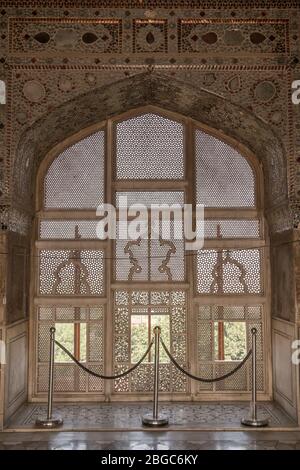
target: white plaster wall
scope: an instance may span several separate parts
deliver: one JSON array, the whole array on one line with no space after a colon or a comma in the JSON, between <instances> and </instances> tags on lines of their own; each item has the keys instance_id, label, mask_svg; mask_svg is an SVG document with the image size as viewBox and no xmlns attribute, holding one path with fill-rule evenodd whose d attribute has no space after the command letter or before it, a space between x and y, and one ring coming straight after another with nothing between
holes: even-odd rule
<instances>
[{"instance_id":1,"label":"white plaster wall","mask_svg":"<svg viewBox=\"0 0 300 470\"><path fill-rule=\"evenodd\" d=\"M28 321L21 321L7 328L6 333L6 361L4 378L5 382L4 418L4 424L25 400L27 400L28 350Z\"/></svg>"},{"instance_id":2,"label":"white plaster wall","mask_svg":"<svg viewBox=\"0 0 300 470\"><path fill-rule=\"evenodd\" d=\"M274 398L285 410L290 416L298 421L297 405L298 385L298 370L299 366L293 365L292 360L292 343L296 338L296 331L295 324L281 319L274 319L272 325L272 338L273 360L273 382Z\"/></svg>"}]
</instances>

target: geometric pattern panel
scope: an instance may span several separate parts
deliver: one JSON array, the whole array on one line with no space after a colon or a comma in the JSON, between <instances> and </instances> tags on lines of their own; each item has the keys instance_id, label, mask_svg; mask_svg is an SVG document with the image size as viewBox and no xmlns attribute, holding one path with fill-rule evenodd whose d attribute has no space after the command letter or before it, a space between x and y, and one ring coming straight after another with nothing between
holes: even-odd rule
<instances>
[{"instance_id":1,"label":"geometric pattern panel","mask_svg":"<svg viewBox=\"0 0 300 470\"><path fill-rule=\"evenodd\" d=\"M68 54L70 51L74 55L90 53L117 53L121 52L121 35L122 31L121 20L113 19L98 19L78 18L70 20L63 18L10 18L10 51L25 54L33 54L40 56L46 56L52 53L62 52Z\"/></svg>"},{"instance_id":2,"label":"geometric pattern panel","mask_svg":"<svg viewBox=\"0 0 300 470\"><path fill-rule=\"evenodd\" d=\"M255 203L255 181L253 171L246 159L234 149L220 140L197 129L195 134L196 166L196 202L207 207L254 207Z\"/></svg>"},{"instance_id":3,"label":"geometric pattern panel","mask_svg":"<svg viewBox=\"0 0 300 470\"><path fill-rule=\"evenodd\" d=\"M186 294L183 290L173 291L117 290L115 294L114 323L114 341L113 345L115 373L128 369L132 365L133 359L132 348L136 347L137 342L134 336L138 334L138 339L141 343L138 354L134 356L134 362L140 359L153 335L153 329L154 325L160 325L162 330L162 337L173 355L182 366L186 368L187 354ZM141 366L132 374L121 379L115 380L114 391L118 393L150 392L153 388L153 371L154 349ZM186 392L188 388L188 380L170 364L169 360L160 350L160 384L162 392ZM142 318L150 319L148 328L146 322L141 331L136 332L137 326L136 321Z\"/></svg>"},{"instance_id":4,"label":"geometric pattern panel","mask_svg":"<svg viewBox=\"0 0 300 470\"><path fill-rule=\"evenodd\" d=\"M180 205L182 208L184 204L184 191L123 191L117 191L116 194L116 207L118 208L123 205L126 200L128 206L135 204L143 205L148 208L153 204L166 205L164 204L173 205Z\"/></svg>"},{"instance_id":5,"label":"geometric pattern panel","mask_svg":"<svg viewBox=\"0 0 300 470\"><path fill-rule=\"evenodd\" d=\"M265 391L265 385L264 374L265 362L263 345L264 343L264 324L263 307L259 305L241 305L237 306L215 305L200 306L197 306L197 355L199 375L205 378L211 378L223 375L235 368L252 346L251 341L252 339L251 330L254 326L257 330L257 378L258 390L262 392ZM198 383L198 391L210 391L214 392L227 391L235 391L246 392L251 390L251 380L252 376L251 363L251 357L236 373L222 381L211 383ZM218 359L217 350L221 343L223 343L223 347L230 356L226 355L224 359ZM226 325L231 325L231 330L230 335L226 329ZM245 329L245 335L241 334L241 324ZM239 348L241 353L237 355Z\"/></svg>"},{"instance_id":6,"label":"geometric pattern panel","mask_svg":"<svg viewBox=\"0 0 300 470\"><path fill-rule=\"evenodd\" d=\"M45 219L40 221L40 230L39 235L40 239L71 239L97 239L97 228L98 220L61 220L63 219L47 220Z\"/></svg>"},{"instance_id":7,"label":"geometric pattern panel","mask_svg":"<svg viewBox=\"0 0 300 470\"><path fill-rule=\"evenodd\" d=\"M46 208L86 209L95 208L104 201L104 147L105 135L104 131L99 131L81 140L65 150L53 161L48 170L45 178L44 197L44 203Z\"/></svg>"},{"instance_id":8,"label":"geometric pattern panel","mask_svg":"<svg viewBox=\"0 0 300 470\"><path fill-rule=\"evenodd\" d=\"M204 20L191 18L179 20L178 28L179 30L179 52L194 53L202 53L223 52L224 54L241 52L241 51L253 54L268 53L282 53L287 52L288 44L287 40L288 34L288 20L284 19L266 20L255 19L255 21L244 19L214 19Z\"/></svg>"},{"instance_id":9,"label":"geometric pattern panel","mask_svg":"<svg viewBox=\"0 0 300 470\"><path fill-rule=\"evenodd\" d=\"M140 180L147 179L161 179L174 180L183 179L184 175L184 129L182 124L177 122L155 114L145 114L120 122L116 126L116 175L117 179L135 179Z\"/></svg>"},{"instance_id":10,"label":"geometric pattern panel","mask_svg":"<svg viewBox=\"0 0 300 470\"><path fill-rule=\"evenodd\" d=\"M261 250L257 249L235 249L221 250L204 250L198 251L197 258L197 275L196 284L198 293L203 294L258 294L262 293L261 271L262 255Z\"/></svg>"},{"instance_id":11,"label":"geometric pattern panel","mask_svg":"<svg viewBox=\"0 0 300 470\"><path fill-rule=\"evenodd\" d=\"M246 220L228 219L220 220L206 219L204 222L204 238L209 239L216 239L249 238L260 238L261 234L261 225L259 220Z\"/></svg>"},{"instance_id":12,"label":"geometric pattern panel","mask_svg":"<svg viewBox=\"0 0 300 470\"><path fill-rule=\"evenodd\" d=\"M147 19L136 19L133 23L133 52L136 53L146 52L150 53L159 52L168 52L168 47L167 43L168 39L168 24L167 20L151 20L151 22Z\"/></svg>"},{"instance_id":13,"label":"geometric pattern panel","mask_svg":"<svg viewBox=\"0 0 300 470\"><path fill-rule=\"evenodd\" d=\"M39 295L93 295L103 295L104 291L104 254L103 250L84 250L74 249L54 250L48 249L39 251L39 271L40 275L39 280Z\"/></svg>"},{"instance_id":14,"label":"geometric pattern panel","mask_svg":"<svg viewBox=\"0 0 300 470\"><path fill-rule=\"evenodd\" d=\"M76 342L80 342L80 361L87 367L96 372L103 372L104 362L104 306L84 307L62 306L39 306L37 316L37 336L38 340L36 353L37 363L37 367L36 371L37 377L37 392L48 392L48 378L50 335L49 331L51 327L56 327L56 339L64 345L73 354L78 358L78 351L76 352ZM77 366L62 352L58 346L55 346L54 389L56 392L73 393L103 392L103 380L88 375Z\"/></svg>"}]
</instances>

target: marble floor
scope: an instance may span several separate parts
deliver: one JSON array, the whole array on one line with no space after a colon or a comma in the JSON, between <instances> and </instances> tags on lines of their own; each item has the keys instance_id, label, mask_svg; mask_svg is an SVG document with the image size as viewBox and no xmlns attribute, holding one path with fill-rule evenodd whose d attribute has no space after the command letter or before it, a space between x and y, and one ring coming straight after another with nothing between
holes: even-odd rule
<instances>
[{"instance_id":1,"label":"marble floor","mask_svg":"<svg viewBox=\"0 0 300 470\"><path fill-rule=\"evenodd\" d=\"M182 431L134 432L106 432L91 431L87 432L54 432L41 431L37 432L6 432L0 433L0 450L121 450L217 450L300 450L300 432L290 431L285 432L275 431L231 432L233 431L217 432L195 431L190 432Z\"/></svg>"},{"instance_id":2,"label":"marble floor","mask_svg":"<svg viewBox=\"0 0 300 470\"><path fill-rule=\"evenodd\" d=\"M132 431L145 430L141 421L142 416L151 412L153 406L149 403L97 403L92 404L54 404L54 414L59 415L65 421L61 431L96 431L109 430L113 431L126 430ZM246 429L241 425L241 419L249 416L249 403L217 403L160 403L160 412L169 418L168 430L192 430L221 431L225 429L232 430L242 430ZM37 417L46 417L46 404L26 404L13 417L8 425L8 429L18 431L34 429ZM263 419L268 418L270 428L278 430L285 429L292 429L297 426L276 404L268 402L258 404L258 416Z\"/></svg>"},{"instance_id":3,"label":"marble floor","mask_svg":"<svg viewBox=\"0 0 300 470\"><path fill-rule=\"evenodd\" d=\"M37 417L44 417L46 413L46 404L26 404L13 417L4 432L0 433L0 450L148 450L290 450L300 450L300 428L274 403L259 403L258 414L260 418L269 418L269 427L258 430L242 427L239 421L249 413L249 403L162 403L159 411L169 417L169 425L162 429L144 428L141 423L141 416L151 411L151 403L140 403L54 404L54 413L62 416L65 424L58 430L40 430L34 426Z\"/></svg>"}]
</instances>

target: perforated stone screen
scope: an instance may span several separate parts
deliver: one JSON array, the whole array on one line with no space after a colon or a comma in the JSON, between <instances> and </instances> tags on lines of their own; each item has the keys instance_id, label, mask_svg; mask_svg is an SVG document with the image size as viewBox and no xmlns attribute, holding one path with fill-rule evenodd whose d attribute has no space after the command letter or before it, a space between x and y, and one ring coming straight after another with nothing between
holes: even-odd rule
<instances>
[{"instance_id":1,"label":"perforated stone screen","mask_svg":"<svg viewBox=\"0 0 300 470\"><path fill-rule=\"evenodd\" d=\"M97 239L97 228L98 220L65 220L59 219L57 220L41 220L40 224L40 228L39 235L40 239L49 240L54 239L58 240L65 239Z\"/></svg>"},{"instance_id":2,"label":"perforated stone screen","mask_svg":"<svg viewBox=\"0 0 300 470\"><path fill-rule=\"evenodd\" d=\"M46 208L63 208L67 209L92 208L96 208L99 204L104 202L104 169L105 135L104 131L99 131L69 147L56 157L48 169L45 180L44 193L44 203Z\"/></svg>"},{"instance_id":3,"label":"perforated stone screen","mask_svg":"<svg viewBox=\"0 0 300 470\"><path fill-rule=\"evenodd\" d=\"M182 191L154 191L120 191L116 192L116 206L119 207L121 202L127 201L128 206L135 204L139 204L149 208L153 205L171 205L178 204L183 207L185 201L184 192Z\"/></svg>"},{"instance_id":4,"label":"perforated stone screen","mask_svg":"<svg viewBox=\"0 0 300 470\"><path fill-rule=\"evenodd\" d=\"M261 264L262 250L252 249L240 249L236 250L202 250L198 252L197 259L197 289L200 294L258 294L262 292L261 269Z\"/></svg>"},{"instance_id":5,"label":"perforated stone screen","mask_svg":"<svg viewBox=\"0 0 300 470\"><path fill-rule=\"evenodd\" d=\"M255 327L257 330L257 359L258 363L257 374L257 381L258 391L265 391L265 380L264 363L265 359L264 350L265 320L262 305L216 305L196 306L197 320L197 361L199 374L204 378L208 378L217 377L227 373L235 367L239 361L221 361L216 358L216 353L215 349L216 343L214 340L215 332L215 325L226 322L238 324L244 323L246 330L246 353L251 349L251 329ZM198 383L198 391L227 391L225 392L251 390L251 361L247 361L247 363L234 375L222 381L213 383ZM230 346L234 351L234 342Z\"/></svg>"},{"instance_id":6,"label":"perforated stone screen","mask_svg":"<svg viewBox=\"0 0 300 470\"><path fill-rule=\"evenodd\" d=\"M128 369L131 364L130 340L131 328L131 317L140 314L151 316L168 315L170 324L170 350L178 362L186 367L187 355L187 301L186 294L183 290L170 291L117 290L115 293L114 306L114 354L115 372ZM119 379L115 381L114 389L116 393L127 393L148 392L153 390L153 364L149 363L145 363L135 373L123 379ZM169 363L165 363L161 365L160 382L160 388L162 392L188 392L188 380L183 376ZM150 339L153 334L150 330Z\"/></svg>"},{"instance_id":7,"label":"perforated stone screen","mask_svg":"<svg viewBox=\"0 0 300 470\"><path fill-rule=\"evenodd\" d=\"M191 121L154 112L152 107L108 121L100 130L72 144L51 162L41 185L44 189L43 207L38 207L37 241L34 260L37 274L34 303L38 308L34 332L36 344L34 388L36 397L47 392L49 349L49 328L56 325L59 339L92 370L112 374L125 371L141 357L151 338L154 324L160 324L166 344L181 366L203 377L214 377L230 371L245 350L249 349L251 327L257 327L259 390L267 395L267 358L264 342L268 313L265 268L268 257L268 248L264 246L264 222L258 203L259 174L246 157L226 143L202 130ZM56 352L55 391L63 398L96 395L102 400L106 397L138 399L150 399L153 388L153 351L149 354L139 368L124 378L109 382L86 375L63 354ZM248 363L232 377L213 385L193 382L175 368L162 351L160 370L160 388L166 399L222 398L224 394L231 399L250 392L251 372ZM193 202L205 205L204 247L197 251L187 250L184 237L184 204ZM95 207L110 200L116 207L116 240L97 238L97 226L100 220ZM128 207L134 204L145 205L145 216L148 226L142 236L129 236L130 225L139 214L131 213L125 223L121 209L125 197ZM169 213L150 213L153 205L173 205Z\"/></svg>"},{"instance_id":8,"label":"perforated stone screen","mask_svg":"<svg viewBox=\"0 0 300 470\"><path fill-rule=\"evenodd\" d=\"M206 219L204 225L204 230L205 238L220 239L228 239L261 238L261 225L259 220L235 220L237 219L214 220Z\"/></svg>"},{"instance_id":9,"label":"perforated stone screen","mask_svg":"<svg viewBox=\"0 0 300 470\"><path fill-rule=\"evenodd\" d=\"M40 282L39 293L42 295L54 295L58 296L77 295L103 295L104 289L104 262L103 258L104 254L102 250L42 250L39 252L40 272Z\"/></svg>"},{"instance_id":10,"label":"perforated stone screen","mask_svg":"<svg viewBox=\"0 0 300 470\"><path fill-rule=\"evenodd\" d=\"M70 325L68 331L73 333L71 340L75 343L75 331L76 325L80 325L85 334L85 348L86 354L84 360L82 361L85 366L97 372L103 373L104 363L104 338L105 332L104 327L105 315L104 306L98 306L88 307L60 306L40 306L37 311L37 348L36 352L37 362L37 381L36 385L37 389L37 393L47 392L48 388L48 375L50 332L50 327L55 327L59 330L59 325ZM98 394L103 392L103 380L90 376L76 366L68 360L64 361L59 360L55 364L55 370L54 383L56 392L66 393L96 393ZM58 339L66 345L66 338L71 336L66 334L65 338L61 335ZM56 345L56 358L59 349Z\"/></svg>"},{"instance_id":11,"label":"perforated stone screen","mask_svg":"<svg viewBox=\"0 0 300 470\"><path fill-rule=\"evenodd\" d=\"M149 113L118 123L116 127L116 175L117 179L164 179L171 180L183 179L184 175L184 129L182 124L155 114Z\"/></svg>"},{"instance_id":12,"label":"perforated stone screen","mask_svg":"<svg viewBox=\"0 0 300 470\"><path fill-rule=\"evenodd\" d=\"M255 207L255 182L253 170L247 160L234 149L220 140L197 129L195 135L196 167L196 198L197 202L207 207Z\"/></svg>"},{"instance_id":13,"label":"perforated stone screen","mask_svg":"<svg viewBox=\"0 0 300 470\"><path fill-rule=\"evenodd\" d=\"M123 240L117 239L115 245L115 278L119 281L184 281L185 273L184 239L174 239L174 222L172 221L170 229L170 236L166 238L162 238L160 234L150 232L148 240L139 236L137 240ZM181 230L183 236L183 227L181 223L177 230ZM118 229L117 234L121 231Z\"/></svg>"}]
</instances>

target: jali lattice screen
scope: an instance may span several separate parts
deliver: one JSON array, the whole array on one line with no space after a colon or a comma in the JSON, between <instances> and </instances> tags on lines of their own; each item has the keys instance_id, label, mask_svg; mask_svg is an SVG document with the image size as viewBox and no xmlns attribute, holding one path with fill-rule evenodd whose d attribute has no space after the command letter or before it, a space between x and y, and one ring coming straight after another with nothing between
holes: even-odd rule
<instances>
[{"instance_id":1,"label":"jali lattice screen","mask_svg":"<svg viewBox=\"0 0 300 470\"><path fill-rule=\"evenodd\" d=\"M265 223L262 214L262 180L253 156L246 157L220 137L212 135L189 119L148 107L107 121L91 133L63 150L54 160L49 155L49 165L40 185L44 193L39 197L37 241L34 260L37 277L34 305L38 307L35 325L35 342L36 348L34 389L37 396L47 391L47 368L50 326L56 326L58 339L86 366L110 374L126 370L136 363L146 350L155 325L161 326L163 338L175 358L185 368L204 377L219 376L229 371L244 357L250 346L250 332L252 325L258 329L258 390L268 395L268 350L265 346L269 309L266 270L268 251L265 241ZM134 399L151 394L153 383L153 352L149 354L141 366L130 375L113 382L102 382L83 373L61 352L56 353L55 389L64 397L81 394L99 395L99 399L110 396ZM161 350L161 391L166 399L172 397L205 399L249 396L251 379L250 361L231 378L212 384L193 383L171 365L165 353ZM191 202L205 205L204 247L196 252L186 250L182 207ZM97 206L110 200L116 208L116 240L99 240ZM148 225L143 236L133 237L129 230L138 213L144 212ZM156 214L150 211L152 205L171 206L169 213L163 213L163 207L156 208ZM124 222L122 211L125 204L132 208ZM197 216L193 205L193 217Z\"/></svg>"},{"instance_id":2,"label":"jali lattice screen","mask_svg":"<svg viewBox=\"0 0 300 470\"><path fill-rule=\"evenodd\" d=\"M258 391L265 391L264 361L265 357L264 346L265 324L263 313L263 307L259 305L244 306L238 305L232 305L228 306L220 305L200 306L196 306L197 322L197 351L198 371L199 375L205 378L217 377L227 373L235 367L241 358L229 361L219 360L217 356L218 338L218 327L224 328L225 324L238 324L244 327L245 335L244 342L241 346L243 353L247 352L251 347L251 328L257 328L257 383ZM221 391L227 392L234 391L251 391L251 361L247 361L247 363L232 376L222 381L213 383L199 383L198 387L198 391L212 391L216 392ZM238 351L233 351L228 349L228 354L234 357Z\"/></svg>"},{"instance_id":3,"label":"jali lattice screen","mask_svg":"<svg viewBox=\"0 0 300 470\"><path fill-rule=\"evenodd\" d=\"M187 355L187 319L186 294L183 290L173 291L117 290L115 294L114 323L114 353L115 373L128 369L132 363L132 332L133 326L132 317L141 316L149 317L154 316L163 323L162 317L168 317L170 327L168 340L162 329L162 337L169 346L172 354L182 366L186 367ZM114 389L116 393L147 393L153 389L153 358L149 357L132 375L115 381ZM186 378L166 360L161 365L161 392L188 392L188 384ZM147 341L152 337L152 328L161 322L149 323ZM147 347L143 347L140 352L145 352Z\"/></svg>"},{"instance_id":4,"label":"jali lattice screen","mask_svg":"<svg viewBox=\"0 0 300 470\"><path fill-rule=\"evenodd\" d=\"M103 373L104 367L104 327L105 315L103 306L84 307L64 306L59 306L42 306L38 308L36 321L38 338L36 355L37 359L37 392L46 392L48 389L48 376L50 328L56 327L56 338L69 349L71 353L76 354L76 343L78 340L82 360L85 366L98 373ZM54 379L56 392L71 393L96 393L98 394L103 392L103 381L87 374L75 365L68 357L61 354L59 349L56 345L55 364L55 374Z\"/></svg>"}]
</instances>

